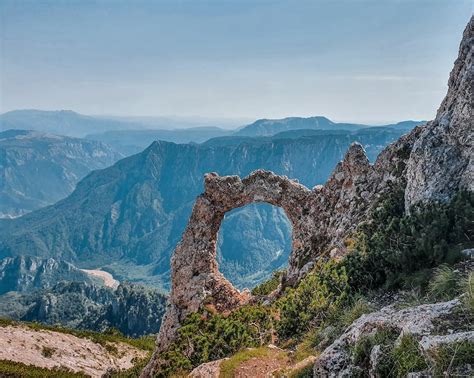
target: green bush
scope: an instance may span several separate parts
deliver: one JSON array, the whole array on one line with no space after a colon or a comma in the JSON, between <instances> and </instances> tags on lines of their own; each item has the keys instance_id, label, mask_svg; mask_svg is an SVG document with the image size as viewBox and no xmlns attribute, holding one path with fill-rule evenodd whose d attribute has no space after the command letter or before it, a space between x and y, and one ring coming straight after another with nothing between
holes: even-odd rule
<instances>
[{"instance_id":1,"label":"green bush","mask_svg":"<svg viewBox=\"0 0 474 378\"><path fill-rule=\"evenodd\" d=\"M278 288L282 275L286 272L284 271L275 271L270 279L262 283L257 286L251 291L252 295L257 296L263 296L268 295Z\"/></svg>"},{"instance_id":2,"label":"green bush","mask_svg":"<svg viewBox=\"0 0 474 378\"><path fill-rule=\"evenodd\" d=\"M343 261L352 288L362 291L383 287L390 288L409 287L410 277L415 273L446 263L451 264L461 258L460 248L472 245L474 231L474 192L459 191L448 204L432 203L412 209L410 216L404 213L404 189L394 188L390 194L386 196L372 212L370 221L361 225L358 230L348 242L351 251Z\"/></svg>"},{"instance_id":3,"label":"green bush","mask_svg":"<svg viewBox=\"0 0 474 378\"><path fill-rule=\"evenodd\" d=\"M340 266L332 260L324 263L319 263L314 270L303 279L295 289L289 289L282 298L278 301L277 306L280 311L280 319L277 325L277 330L280 337L284 339L291 338L300 337L311 329L320 327L326 319L333 317L343 306L347 302L349 289L348 278L345 272L345 268Z\"/></svg>"},{"instance_id":4,"label":"green bush","mask_svg":"<svg viewBox=\"0 0 474 378\"><path fill-rule=\"evenodd\" d=\"M358 296L354 296L350 301L348 305L339 313L337 321L335 323L342 327L346 327L350 325L361 316L364 314L372 312L374 309L367 301L364 297Z\"/></svg>"},{"instance_id":5,"label":"green bush","mask_svg":"<svg viewBox=\"0 0 474 378\"><path fill-rule=\"evenodd\" d=\"M43 346L41 352L43 356L47 358L51 358L54 354L56 350L54 349L56 348L46 347L48 346Z\"/></svg>"},{"instance_id":6,"label":"green bush","mask_svg":"<svg viewBox=\"0 0 474 378\"><path fill-rule=\"evenodd\" d=\"M197 313L190 314L186 319L183 325L178 331L177 339L166 352L159 356L164 362L160 374L166 376L178 370L188 370L205 362L226 357L248 347L257 347L270 343L273 330L273 319L270 308L256 305L254 306L245 306L234 311L227 316L223 314Z\"/></svg>"}]
</instances>

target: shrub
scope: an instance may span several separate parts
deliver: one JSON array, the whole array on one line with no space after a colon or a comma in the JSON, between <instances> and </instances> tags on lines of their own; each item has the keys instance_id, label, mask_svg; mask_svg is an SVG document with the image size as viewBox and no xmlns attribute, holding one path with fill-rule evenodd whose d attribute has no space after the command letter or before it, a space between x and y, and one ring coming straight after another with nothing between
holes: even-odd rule
<instances>
[{"instance_id":1,"label":"shrub","mask_svg":"<svg viewBox=\"0 0 474 378\"><path fill-rule=\"evenodd\" d=\"M43 346L41 352L43 356L47 358L51 358L54 354L56 350L54 349L56 348L46 347L48 346Z\"/></svg>"},{"instance_id":2,"label":"shrub","mask_svg":"<svg viewBox=\"0 0 474 378\"><path fill-rule=\"evenodd\" d=\"M329 317L318 327L312 329L304 335L302 341L298 346L296 352L299 353L300 348L303 353L306 353L305 357L318 351L322 351L343 333L345 329L361 316L374 310L365 298L357 296L354 297L348 297L345 304L339 308L336 312Z\"/></svg>"},{"instance_id":3,"label":"shrub","mask_svg":"<svg viewBox=\"0 0 474 378\"><path fill-rule=\"evenodd\" d=\"M343 327L347 327L364 314L369 313L374 310L373 308L364 297L359 296L352 299L350 303L347 307L343 309L339 316L338 323Z\"/></svg>"},{"instance_id":4,"label":"shrub","mask_svg":"<svg viewBox=\"0 0 474 378\"><path fill-rule=\"evenodd\" d=\"M327 319L334 316L337 311L342 308L348 297L349 288L348 281L344 266L342 268L333 260L319 263L312 272L305 277L299 284L296 289L288 289L285 295L278 301L277 306L280 311L280 319L277 325L278 335L283 338L299 337L307 332L312 328L317 328Z\"/></svg>"},{"instance_id":5,"label":"shrub","mask_svg":"<svg viewBox=\"0 0 474 378\"><path fill-rule=\"evenodd\" d=\"M464 246L471 245L474 232L474 192L459 191L448 204L432 203L414 208L409 215L404 213L404 189L395 187L375 208L370 215L370 221L360 225L357 231L352 237L349 244L351 251L343 261L351 286L356 290L363 291L382 287L387 288L393 288L406 287L413 274L446 263L451 264L461 258L460 249Z\"/></svg>"},{"instance_id":6,"label":"shrub","mask_svg":"<svg viewBox=\"0 0 474 378\"><path fill-rule=\"evenodd\" d=\"M245 306L236 310L228 315L221 314L199 313L190 314L186 319L183 325L178 331L178 337L168 350L160 356L164 362L161 373L166 376L180 369L187 370L205 362L226 357L248 347L257 347L267 344L271 340L273 329L273 319L270 308L256 305L254 306Z\"/></svg>"},{"instance_id":7,"label":"shrub","mask_svg":"<svg viewBox=\"0 0 474 378\"><path fill-rule=\"evenodd\" d=\"M251 293L256 296L263 296L268 295L272 292L277 289L280 283L281 279L281 278L285 272L286 271L275 271L270 279L260 284L253 289Z\"/></svg>"}]
</instances>

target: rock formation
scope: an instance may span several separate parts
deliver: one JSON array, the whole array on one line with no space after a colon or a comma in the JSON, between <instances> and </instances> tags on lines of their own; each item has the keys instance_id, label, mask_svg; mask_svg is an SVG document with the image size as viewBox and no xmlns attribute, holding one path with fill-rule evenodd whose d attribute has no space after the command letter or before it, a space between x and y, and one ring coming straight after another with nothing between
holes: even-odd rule
<instances>
[{"instance_id":1,"label":"rock formation","mask_svg":"<svg viewBox=\"0 0 474 378\"><path fill-rule=\"evenodd\" d=\"M351 352L356 344L364 337L375 334L379 329L392 330L400 337L404 335L410 335L416 338L420 344L420 349L425 354L429 355L429 351L440 344L453 342L457 340L472 340L474 332L461 331L451 334L439 336L426 336L434 332L436 322L452 313L462 306L459 298L451 301L432 304L426 304L405 309L398 310L393 306L388 306L376 312L364 315L357 320L331 345L319 356L314 366L314 376L319 377L333 376L344 377L355 376L359 368L352 363ZM375 345L371 352L372 369L376 368L376 358L372 358L372 354L376 354L381 345Z\"/></svg>"},{"instance_id":2,"label":"rock formation","mask_svg":"<svg viewBox=\"0 0 474 378\"><path fill-rule=\"evenodd\" d=\"M473 62L474 46L474 22L472 17L464 32L457 59L451 72L448 84L448 91L438 111L435 119L427 124L415 144L408 163L407 175L406 204L407 209L418 202L431 200L444 201L448 200L457 189L461 187L474 191L474 120L472 108L474 100L474 66Z\"/></svg>"},{"instance_id":3,"label":"rock formation","mask_svg":"<svg viewBox=\"0 0 474 378\"><path fill-rule=\"evenodd\" d=\"M352 144L342 162L338 163L333 173L325 185L315 187L311 190L295 181L260 169L241 180L237 175L221 177L214 173L205 175L205 191L197 199L186 230L172 257L172 288L168 307L158 339L155 355L143 375L152 374L155 366L159 365L158 354L169 346L182 322L188 314L198 311L204 304L213 306L219 311L230 311L250 301L251 295L246 291L240 292L218 271L216 245L219 228L226 212L253 202L265 202L282 208L292 224L292 253L290 257L288 273L283 280L283 285L292 285L298 282L312 267L316 260L330 250L332 255L344 254L343 238L350 233L367 212L376 198L402 177L406 156L403 152L413 144L414 134L402 138L381 155L375 164L371 165L361 145L356 143Z\"/></svg>"},{"instance_id":4,"label":"rock formation","mask_svg":"<svg viewBox=\"0 0 474 378\"><path fill-rule=\"evenodd\" d=\"M462 187L474 190L472 133L473 129L472 104L473 76L472 56L474 36L474 19L471 19L464 34L459 55L449 81L449 91L438 112L436 119L424 127L418 127L385 149L380 155L374 165L370 164L362 147L358 144L351 145L343 161L339 163L325 185L316 187L311 190L288 178L263 171L256 171L242 180L236 176L219 177L216 173L206 175L204 193L197 198L190 220L181 241L174 252L172 260L172 289L169 305L160 331L154 356L144 372L144 376L152 375L159 363L159 353L167 348L174 338L181 323L188 314L197 311L205 304L213 305L218 311L229 311L249 301L249 292L239 292L219 273L216 258L216 242L218 230L226 212L253 202L266 202L283 208L293 226L292 247L287 276L282 279L282 285L293 285L310 270L317 259L329 256L334 257L345 254L343 240L365 217L378 198L394 186L406 187L406 209L419 202L427 200L448 200L455 191Z\"/></svg>"}]
</instances>

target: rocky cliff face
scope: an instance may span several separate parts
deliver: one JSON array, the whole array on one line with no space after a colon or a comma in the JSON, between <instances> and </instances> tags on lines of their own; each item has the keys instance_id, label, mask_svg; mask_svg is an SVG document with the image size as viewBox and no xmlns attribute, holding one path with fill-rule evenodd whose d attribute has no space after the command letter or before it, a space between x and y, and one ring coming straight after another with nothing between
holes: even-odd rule
<instances>
[{"instance_id":1,"label":"rocky cliff face","mask_svg":"<svg viewBox=\"0 0 474 378\"><path fill-rule=\"evenodd\" d=\"M455 63L448 82L448 92L441 105L434 120L428 123L415 143L408 162L407 176L406 203L407 208L421 201L425 202L430 200L445 201L449 199L455 191L462 187L474 191L474 116L473 112L474 92L474 57L474 22L472 18L465 30L459 50L459 55Z\"/></svg>"},{"instance_id":2,"label":"rocky cliff face","mask_svg":"<svg viewBox=\"0 0 474 378\"><path fill-rule=\"evenodd\" d=\"M265 202L282 208L292 225L292 251L287 275L283 279L283 285L295 285L312 267L317 259L327 256L329 251L333 254L344 254L343 240L360 222L377 198L397 182L402 180L407 154L400 152L411 148L417 131L392 145L378 160L375 165L371 165L361 144L353 143L342 161L337 166L325 185L315 187L311 190L295 181L268 171L257 170L242 180L237 176L220 177L215 172L205 176L205 192L197 198L186 230L172 257L172 288L169 304L158 339L158 351L164 351L174 338L177 330L188 314L198 311L204 303L213 306L219 311L230 311L252 300L249 292L236 290L218 270L216 245L218 232L225 213L253 202ZM159 365L159 361L152 361L146 374L152 374L155 365Z\"/></svg>"},{"instance_id":3,"label":"rocky cliff face","mask_svg":"<svg viewBox=\"0 0 474 378\"><path fill-rule=\"evenodd\" d=\"M47 259L25 256L19 256L0 260L0 295L10 291L25 292L40 288L50 288L60 281L76 281L90 283L92 282L88 275L71 264L63 261L57 261L51 258Z\"/></svg>"},{"instance_id":4,"label":"rocky cliff face","mask_svg":"<svg viewBox=\"0 0 474 378\"><path fill-rule=\"evenodd\" d=\"M115 290L105 287L83 282L60 282L51 287L23 293L15 292L10 292L0 296L0 317L24 321L33 321L51 325L59 324L67 328L84 329L101 332L114 327L127 336L136 337L148 334L156 334L159 330L166 303L167 298L157 290L127 283L121 285Z\"/></svg>"}]
</instances>

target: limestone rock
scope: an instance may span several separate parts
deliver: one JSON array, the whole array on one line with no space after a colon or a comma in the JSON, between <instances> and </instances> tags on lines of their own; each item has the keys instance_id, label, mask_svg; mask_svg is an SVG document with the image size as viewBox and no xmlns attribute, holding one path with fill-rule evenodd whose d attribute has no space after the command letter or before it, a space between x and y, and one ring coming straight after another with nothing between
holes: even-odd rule
<instances>
[{"instance_id":1,"label":"limestone rock","mask_svg":"<svg viewBox=\"0 0 474 378\"><path fill-rule=\"evenodd\" d=\"M436 354L436 350L442 346L456 343L461 342L465 342L474 343L474 331L469 331L467 332L461 332L445 335L424 336L420 341L420 345L424 352L427 357L429 358Z\"/></svg>"},{"instance_id":2,"label":"limestone rock","mask_svg":"<svg viewBox=\"0 0 474 378\"><path fill-rule=\"evenodd\" d=\"M379 328L389 328L398 329L401 334L408 334L421 336L425 335L429 335L434 328L433 322L445 315L449 314L461 304L460 300L456 299L451 301L433 304L422 305L406 309L398 310L393 306L389 306L370 314L363 315L350 326L343 335L342 335L320 355L315 364L314 369L315 376L321 376L340 377L344 370L351 366L350 347L355 345L361 337L372 334Z\"/></svg>"},{"instance_id":3,"label":"limestone rock","mask_svg":"<svg viewBox=\"0 0 474 378\"><path fill-rule=\"evenodd\" d=\"M189 377L196 378L219 378L220 374L220 365L221 365L223 361L227 360L227 358L223 359L222 359L206 363L200 365L194 369L193 369L189 375Z\"/></svg>"},{"instance_id":4,"label":"limestone rock","mask_svg":"<svg viewBox=\"0 0 474 378\"><path fill-rule=\"evenodd\" d=\"M473 56L474 50L474 18L471 18L464 32L458 56L448 82L448 92L441 105L434 120L428 123L415 143L407 165L407 186L405 197L407 210L416 203L433 200L440 201L447 201L459 187L474 190L474 118L472 110L474 99L474 88L473 84L474 74Z\"/></svg>"}]
</instances>

